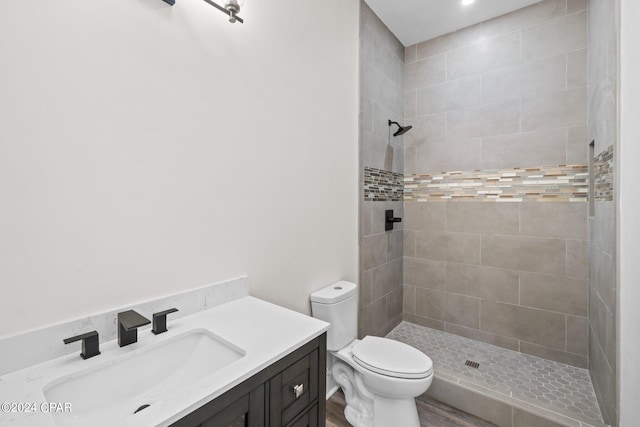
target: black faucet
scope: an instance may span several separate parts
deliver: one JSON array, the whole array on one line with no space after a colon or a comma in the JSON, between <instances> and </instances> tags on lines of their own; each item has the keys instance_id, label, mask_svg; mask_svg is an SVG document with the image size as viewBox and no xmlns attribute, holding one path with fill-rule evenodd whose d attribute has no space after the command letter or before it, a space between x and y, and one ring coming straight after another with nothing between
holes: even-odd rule
<instances>
[{"instance_id":1,"label":"black faucet","mask_svg":"<svg viewBox=\"0 0 640 427\"><path fill-rule=\"evenodd\" d=\"M100 354L99 347L99 335L97 331L92 331L86 333L69 338L64 339L63 342L67 344L77 341L82 340L82 351L80 354L83 359L87 359L96 356Z\"/></svg>"},{"instance_id":2,"label":"black faucet","mask_svg":"<svg viewBox=\"0 0 640 427\"><path fill-rule=\"evenodd\" d=\"M129 310L124 312L118 313L118 343L120 347L135 343L137 342L137 328L150 323L150 320L132 310Z\"/></svg>"},{"instance_id":3,"label":"black faucet","mask_svg":"<svg viewBox=\"0 0 640 427\"><path fill-rule=\"evenodd\" d=\"M166 318L168 314L173 313L179 310L175 308L170 308L170 309L155 313L152 315L153 323L152 332L157 335L163 333L167 331L166 322Z\"/></svg>"}]
</instances>

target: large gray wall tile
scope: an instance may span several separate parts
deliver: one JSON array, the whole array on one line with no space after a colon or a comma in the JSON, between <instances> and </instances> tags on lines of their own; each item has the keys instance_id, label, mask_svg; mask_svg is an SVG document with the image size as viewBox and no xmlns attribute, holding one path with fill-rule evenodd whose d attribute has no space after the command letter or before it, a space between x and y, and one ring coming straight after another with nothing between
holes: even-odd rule
<instances>
[{"instance_id":1,"label":"large gray wall tile","mask_svg":"<svg viewBox=\"0 0 640 427\"><path fill-rule=\"evenodd\" d=\"M480 236L475 234L461 233L420 231L416 233L416 256L419 258L456 262L468 264L480 264Z\"/></svg>"},{"instance_id":2,"label":"large gray wall tile","mask_svg":"<svg viewBox=\"0 0 640 427\"><path fill-rule=\"evenodd\" d=\"M445 286L445 275L446 263L439 261L405 257L403 260L403 266L404 270L403 279L405 284L425 288L444 290Z\"/></svg>"},{"instance_id":3,"label":"large gray wall tile","mask_svg":"<svg viewBox=\"0 0 640 427\"><path fill-rule=\"evenodd\" d=\"M442 113L411 119L405 120L405 125L410 125L414 127L411 131L404 135L405 146L413 146L425 143L429 141L440 141L446 139L446 113Z\"/></svg>"},{"instance_id":4,"label":"large gray wall tile","mask_svg":"<svg viewBox=\"0 0 640 427\"><path fill-rule=\"evenodd\" d=\"M477 43L454 50L447 53L447 62L446 66L447 78L452 80L516 64L519 62L520 48L520 36L517 32L487 40L483 40Z\"/></svg>"},{"instance_id":5,"label":"large gray wall tile","mask_svg":"<svg viewBox=\"0 0 640 427\"><path fill-rule=\"evenodd\" d=\"M403 289L404 288L400 287L393 290L393 291L386 295L386 311L387 319L390 320L397 318L402 315L403 309Z\"/></svg>"},{"instance_id":6,"label":"large gray wall tile","mask_svg":"<svg viewBox=\"0 0 640 427\"><path fill-rule=\"evenodd\" d=\"M380 169L384 169L386 152L387 152L387 143L384 138L367 131L363 131L361 137L362 151L363 149L362 161L364 165Z\"/></svg>"},{"instance_id":7,"label":"large gray wall tile","mask_svg":"<svg viewBox=\"0 0 640 427\"><path fill-rule=\"evenodd\" d=\"M567 128L567 164L588 164L588 156L589 148L588 150L587 127L585 126L581 126L577 127L573 127Z\"/></svg>"},{"instance_id":8,"label":"large gray wall tile","mask_svg":"<svg viewBox=\"0 0 640 427\"><path fill-rule=\"evenodd\" d=\"M481 330L557 349L565 349L565 315L548 311L491 301L481 300Z\"/></svg>"},{"instance_id":9,"label":"large gray wall tile","mask_svg":"<svg viewBox=\"0 0 640 427\"><path fill-rule=\"evenodd\" d=\"M567 351L584 356L588 356L588 318L573 316L567 316Z\"/></svg>"},{"instance_id":10,"label":"large gray wall tile","mask_svg":"<svg viewBox=\"0 0 640 427\"><path fill-rule=\"evenodd\" d=\"M386 298L380 298L364 308L362 314L363 320L359 325L359 334L361 337L365 335L371 335L384 327L387 322L386 311Z\"/></svg>"},{"instance_id":11,"label":"large gray wall tile","mask_svg":"<svg viewBox=\"0 0 640 427\"><path fill-rule=\"evenodd\" d=\"M519 64L514 66L506 67L491 71L486 72L482 74L482 102L486 104L490 104L516 100L520 98L521 93L520 89L521 79L521 68Z\"/></svg>"},{"instance_id":12,"label":"large gray wall tile","mask_svg":"<svg viewBox=\"0 0 640 427\"><path fill-rule=\"evenodd\" d=\"M490 137L482 139L482 169L506 168L540 166L548 166L566 164L566 133L565 128L539 131Z\"/></svg>"},{"instance_id":13,"label":"large gray wall tile","mask_svg":"<svg viewBox=\"0 0 640 427\"><path fill-rule=\"evenodd\" d=\"M551 237L586 240L587 236L587 215L588 203L523 203L521 206L521 218L520 231L522 235L541 237Z\"/></svg>"},{"instance_id":14,"label":"large gray wall tile","mask_svg":"<svg viewBox=\"0 0 640 427\"><path fill-rule=\"evenodd\" d=\"M560 312L580 316L587 316L588 286L588 281L585 279L580 279L567 277L534 273L522 272L520 275L520 304L525 306Z\"/></svg>"},{"instance_id":15,"label":"large gray wall tile","mask_svg":"<svg viewBox=\"0 0 640 427\"><path fill-rule=\"evenodd\" d=\"M587 49L584 49L577 51L567 53L567 88L586 86L587 84Z\"/></svg>"},{"instance_id":16,"label":"large gray wall tile","mask_svg":"<svg viewBox=\"0 0 640 427\"><path fill-rule=\"evenodd\" d=\"M384 234L378 234L364 237L361 249L362 253L363 267L364 270L368 270L385 263L386 262L387 246L387 236Z\"/></svg>"},{"instance_id":17,"label":"large gray wall tile","mask_svg":"<svg viewBox=\"0 0 640 427\"><path fill-rule=\"evenodd\" d=\"M403 237L403 256L410 257L415 257L415 230L409 230L405 229Z\"/></svg>"},{"instance_id":18,"label":"large gray wall tile","mask_svg":"<svg viewBox=\"0 0 640 427\"><path fill-rule=\"evenodd\" d=\"M510 101L504 103L487 105L472 109L466 110L456 110L447 112L447 136L451 139L467 139L512 133L518 132L520 124L520 109L519 102L515 101Z\"/></svg>"},{"instance_id":19,"label":"large gray wall tile","mask_svg":"<svg viewBox=\"0 0 640 427\"><path fill-rule=\"evenodd\" d=\"M417 116L423 116L442 112L446 111L447 99L447 83L441 83L424 87L417 90L417 97L416 101L417 111Z\"/></svg>"},{"instance_id":20,"label":"large gray wall tile","mask_svg":"<svg viewBox=\"0 0 640 427\"><path fill-rule=\"evenodd\" d=\"M529 131L565 127L584 126L587 122L586 106L587 92L585 87L542 94L536 94L524 97L522 100L522 112L521 125L523 131Z\"/></svg>"},{"instance_id":21,"label":"large gray wall tile","mask_svg":"<svg viewBox=\"0 0 640 427\"><path fill-rule=\"evenodd\" d=\"M501 35L542 23L554 18L565 16L565 0L546 0L487 21L482 24L484 36L489 37Z\"/></svg>"},{"instance_id":22,"label":"large gray wall tile","mask_svg":"<svg viewBox=\"0 0 640 427\"><path fill-rule=\"evenodd\" d=\"M408 64L406 64L404 78L405 90L411 90L438 83L444 82L446 79L446 55L440 55L431 57Z\"/></svg>"},{"instance_id":23,"label":"large gray wall tile","mask_svg":"<svg viewBox=\"0 0 640 427\"><path fill-rule=\"evenodd\" d=\"M453 80L449 80L446 84L446 101L445 106L446 110L467 109L480 105L482 92L482 79L480 75L477 75Z\"/></svg>"},{"instance_id":24,"label":"large gray wall tile","mask_svg":"<svg viewBox=\"0 0 640 427\"><path fill-rule=\"evenodd\" d=\"M500 234L511 234L516 235L519 231L519 204L481 203L483 202L470 202L468 203L451 203L447 204L446 215L446 227L447 231Z\"/></svg>"},{"instance_id":25,"label":"large gray wall tile","mask_svg":"<svg viewBox=\"0 0 640 427\"><path fill-rule=\"evenodd\" d=\"M405 175L409 175L417 173L416 158L416 146L405 146L404 153L404 159Z\"/></svg>"},{"instance_id":26,"label":"large gray wall tile","mask_svg":"<svg viewBox=\"0 0 640 427\"><path fill-rule=\"evenodd\" d=\"M597 248L591 247L589 260L590 266L589 276L591 292L595 293L601 299L604 304L612 313L616 311L617 302L616 301L616 283L615 262L614 258L603 252Z\"/></svg>"},{"instance_id":27,"label":"large gray wall tile","mask_svg":"<svg viewBox=\"0 0 640 427\"><path fill-rule=\"evenodd\" d=\"M581 278L588 278L589 269L588 250L588 243L584 240L567 240L567 256L566 275L569 276Z\"/></svg>"},{"instance_id":28,"label":"large gray wall tile","mask_svg":"<svg viewBox=\"0 0 640 427\"><path fill-rule=\"evenodd\" d=\"M613 419L615 412L616 392L616 375L615 371L610 365L602 348L590 329L590 334L589 341L590 345L589 358L589 369L602 414L605 420Z\"/></svg>"},{"instance_id":29,"label":"large gray wall tile","mask_svg":"<svg viewBox=\"0 0 640 427\"><path fill-rule=\"evenodd\" d=\"M372 302L371 296L372 290L372 269L367 271L361 272L359 286L359 308L360 310L364 307Z\"/></svg>"},{"instance_id":30,"label":"large gray wall tile","mask_svg":"<svg viewBox=\"0 0 640 427\"><path fill-rule=\"evenodd\" d=\"M615 338L616 334L615 325L615 316L595 293L591 292L589 300L589 321L590 327L597 342L604 352L607 362L610 366L614 367L616 362L615 357Z\"/></svg>"},{"instance_id":31,"label":"large gray wall tile","mask_svg":"<svg viewBox=\"0 0 640 427\"><path fill-rule=\"evenodd\" d=\"M473 170L481 167L481 156L482 140L478 138L476 139L464 140L428 141L424 144L417 146L417 170L423 172L441 172L453 170Z\"/></svg>"},{"instance_id":32,"label":"large gray wall tile","mask_svg":"<svg viewBox=\"0 0 640 427\"><path fill-rule=\"evenodd\" d=\"M550 20L529 28L522 31L522 61L528 61L572 51L586 48L587 44L587 12L581 12L556 19Z\"/></svg>"},{"instance_id":33,"label":"large gray wall tile","mask_svg":"<svg viewBox=\"0 0 640 427\"><path fill-rule=\"evenodd\" d=\"M402 286L402 263L400 259L398 259L374 268L372 272L372 300L375 300L387 294L397 288Z\"/></svg>"},{"instance_id":34,"label":"large gray wall tile","mask_svg":"<svg viewBox=\"0 0 640 427\"><path fill-rule=\"evenodd\" d=\"M446 268L445 290L449 292L482 298L497 301L507 302L517 304L519 300L519 276L518 272L489 267L466 265L461 264L447 263Z\"/></svg>"},{"instance_id":35,"label":"large gray wall tile","mask_svg":"<svg viewBox=\"0 0 640 427\"><path fill-rule=\"evenodd\" d=\"M480 314L480 299L461 295L446 293L444 311L444 318L445 322L468 327L471 328L479 328Z\"/></svg>"},{"instance_id":36,"label":"large gray wall tile","mask_svg":"<svg viewBox=\"0 0 640 427\"><path fill-rule=\"evenodd\" d=\"M567 0L567 14L569 14L573 13L587 9L588 5L588 0Z\"/></svg>"},{"instance_id":37,"label":"large gray wall tile","mask_svg":"<svg viewBox=\"0 0 640 427\"><path fill-rule=\"evenodd\" d=\"M394 230L386 233L387 239L387 248L386 261L389 261L397 259L402 258L403 254L403 230Z\"/></svg>"},{"instance_id":38,"label":"large gray wall tile","mask_svg":"<svg viewBox=\"0 0 640 427\"><path fill-rule=\"evenodd\" d=\"M565 274L566 245L564 240L540 238L487 235L482 237L482 265L498 267L508 269L556 274Z\"/></svg>"},{"instance_id":39,"label":"large gray wall tile","mask_svg":"<svg viewBox=\"0 0 640 427\"><path fill-rule=\"evenodd\" d=\"M409 285L403 285L403 313L411 314L415 314L416 304L416 287Z\"/></svg>"},{"instance_id":40,"label":"large gray wall tile","mask_svg":"<svg viewBox=\"0 0 640 427\"><path fill-rule=\"evenodd\" d=\"M522 64L520 68L520 95L526 96L565 89L567 80L567 63L566 56L563 51L562 54Z\"/></svg>"},{"instance_id":41,"label":"large gray wall tile","mask_svg":"<svg viewBox=\"0 0 640 427\"><path fill-rule=\"evenodd\" d=\"M425 203L416 202L412 203L405 203L404 212L404 228L408 230L412 229L417 230L421 230L444 231L445 227L446 213L446 204L442 203Z\"/></svg>"},{"instance_id":42,"label":"large gray wall tile","mask_svg":"<svg viewBox=\"0 0 640 427\"><path fill-rule=\"evenodd\" d=\"M371 234L371 206L373 202L360 201L359 206L359 220L360 236L367 236Z\"/></svg>"},{"instance_id":43,"label":"large gray wall tile","mask_svg":"<svg viewBox=\"0 0 640 427\"><path fill-rule=\"evenodd\" d=\"M404 108L404 119L415 118L417 115L417 90L405 91Z\"/></svg>"},{"instance_id":44,"label":"large gray wall tile","mask_svg":"<svg viewBox=\"0 0 640 427\"><path fill-rule=\"evenodd\" d=\"M594 246L610 256L615 258L615 223L616 213L615 202L611 201L607 201L605 202L596 202L594 207L595 209L593 231L590 240Z\"/></svg>"},{"instance_id":45,"label":"large gray wall tile","mask_svg":"<svg viewBox=\"0 0 640 427\"><path fill-rule=\"evenodd\" d=\"M437 320L444 320L445 307L446 301L446 293L444 292L421 288L416 288L416 315Z\"/></svg>"}]
</instances>

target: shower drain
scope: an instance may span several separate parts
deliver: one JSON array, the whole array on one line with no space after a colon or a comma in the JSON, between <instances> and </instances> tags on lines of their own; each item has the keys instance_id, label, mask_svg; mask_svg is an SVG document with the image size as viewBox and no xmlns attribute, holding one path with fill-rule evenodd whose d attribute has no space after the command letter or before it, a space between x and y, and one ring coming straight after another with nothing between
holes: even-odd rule
<instances>
[{"instance_id":1,"label":"shower drain","mask_svg":"<svg viewBox=\"0 0 640 427\"><path fill-rule=\"evenodd\" d=\"M474 361L466 360L465 365L471 367L475 369L478 369L480 365L479 363Z\"/></svg>"}]
</instances>

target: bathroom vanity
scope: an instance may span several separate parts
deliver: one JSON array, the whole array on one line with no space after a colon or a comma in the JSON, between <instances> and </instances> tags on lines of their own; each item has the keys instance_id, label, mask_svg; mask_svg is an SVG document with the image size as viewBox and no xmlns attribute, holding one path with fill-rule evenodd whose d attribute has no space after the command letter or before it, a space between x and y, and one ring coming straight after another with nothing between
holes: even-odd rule
<instances>
[{"instance_id":1,"label":"bathroom vanity","mask_svg":"<svg viewBox=\"0 0 640 427\"><path fill-rule=\"evenodd\" d=\"M325 377L324 373L326 341L326 332L219 397L197 409L171 425L173 427L196 427L231 426L265 427L270 426L325 427Z\"/></svg>"},{"instance_id":2,"label":"bathroom vanity","mask_svg":"<svg viewBox=\"0 0 640 427\"><path fill-rule=\"evenodd\" d=\"M71 349L72 353L13 371L0 376L0 402L16 402L16 411L0 411L0 425L50 427L92 426L163 427L169 426L192 427L280 426L287 427L324 426L325 400L326 332L330 324L249 296L241 296L231 301L167 321L167 332L155 336L147 326L139 329L137 342L121 348L115 340L100 343L100 354L85 360L80 357L80 345ZM143 306L131 307L146 316L155 311ZM66 331L54 340L64 347L62 340L70 331ZM183 307L175 297L168 306ZM108 329L113 327L114 314L109 314ZM52 405L61 404L62 410L48 410ZM87 332L76 328L73 333ZM98 329L102 338L106 332Z\"/></svg>"}]
</instances>

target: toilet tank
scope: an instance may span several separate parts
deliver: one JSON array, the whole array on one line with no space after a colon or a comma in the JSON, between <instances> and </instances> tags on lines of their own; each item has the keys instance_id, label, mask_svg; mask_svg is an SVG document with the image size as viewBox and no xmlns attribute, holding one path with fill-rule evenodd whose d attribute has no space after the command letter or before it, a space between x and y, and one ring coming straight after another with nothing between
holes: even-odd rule
<instances>
[{"instance_id":1,"label":"toilet tank","mask_svg":"<svg viewBox=\"0 0 640 427\"><path fill-rule=\"evenodd\" d=\"M327 334L327 350L332 351L336 351L343 348L352 341L357 338L357 316L358 308L357 285L354 283L344 281L340 281L317 291L311 294L312 316L331 324Z\"/></svg>"}]
</instances>

